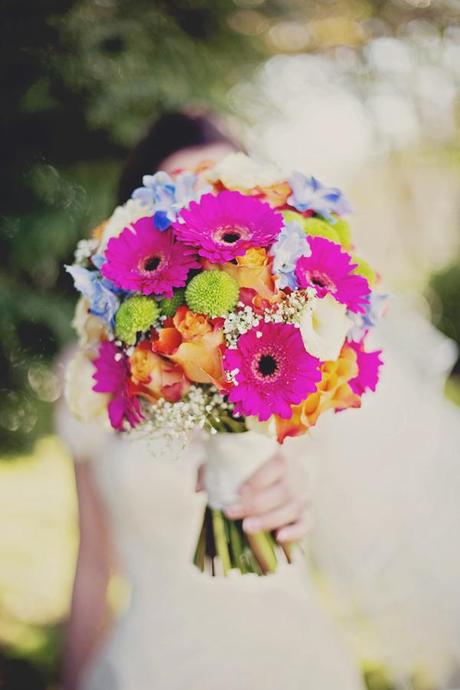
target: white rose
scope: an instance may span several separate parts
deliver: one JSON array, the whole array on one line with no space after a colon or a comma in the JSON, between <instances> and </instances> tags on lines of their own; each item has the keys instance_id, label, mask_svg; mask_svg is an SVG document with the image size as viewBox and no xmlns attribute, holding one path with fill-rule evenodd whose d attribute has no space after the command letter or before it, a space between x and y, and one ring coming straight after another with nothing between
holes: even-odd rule
<instances>
[{"instance_id":1,"label":"white rose","mask_svg":"<svg viewBox=\"0 0 460 690\"><path fill-rule=\"evenodd\" d=\"M110 239L114 237L118 237L125 228L141 218L149 214L149 208L138 199L130 199L123 205L116 208L104 227L99 248L99 252L104 251Z\"/></svg>"},{"instance_id":2,"label":"white rose","mask_svg":"<svg viewBox=\"0 0 460 690\"><path fill-rule=\"evenodd\" d=\"M110 395L93 391L94 382L93 377L95 369L94 365L84 352L78 351L74 356L67 366L65 376L65 395L68 406L72 413L80 420L84 422L89 422L99 420L102 426L108 426L108 420L107 407Z\"/></svg>"},{"instance_id":3,"label":"white rose","mask_svg":"<svg viewBox=\"0 0 460 690\"><path fill-rule=\"evenodd\" d=\"M306 350L312 355L323 361L336 360L344 343L346 335L352 324L346 313L346 306L340 303L328 293L323 299L315 298L307 303L300 316L299 324L301 333Z\"/></svg>"},{"instance_id":4,"label":"white rose","mask_svg":"<svg viewBox=\"0 0 460 690\"><path fill-rule=\"evenodd\" d=\"M207 178L210 182L221 181L226 188L237 190L247 190L257 187L265 187L273 185L283 181L283 176L280 170L272 165L258 163L243 153L237 152L228 155L207 172Z\"/></svg>"},{"instance_id":5,"label":"white rose","mask_svg":"<svg viewBox=\"0 0 460 690\"><path fill-rule=\"evenodd\" d=\"M80 339L80 346L87 350L94 350L95 355L101 340L107 333L105 322L101 319L89 312L89 302L82 296L77 303L72 324Z\"/></svg>"}]
</instances>

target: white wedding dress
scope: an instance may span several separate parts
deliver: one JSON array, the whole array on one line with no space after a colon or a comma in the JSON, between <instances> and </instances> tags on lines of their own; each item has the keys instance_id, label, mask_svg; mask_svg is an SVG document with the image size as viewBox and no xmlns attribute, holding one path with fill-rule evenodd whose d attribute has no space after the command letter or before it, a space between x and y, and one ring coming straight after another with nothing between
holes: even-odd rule
<instances>
[{"instance_id":1,"label":"white wedding dress","mask_svg":"<svg viewBox=\"0 0 460 690\"><path fill-rule=\"evenodd\" d=\"M205 499L193 492L198 448L181 459L166 457L159 444L153 457L150 443L112 437L107 439L65 414L61 422L61 433L77 455L91 455L94 474L109 513L123 571L132 584L132 599L85 678L81 690L236 690L344 690L361 688L359 675L351 660L350 647L361 660L381 663L400 687L411 687L409 680L416 671L436 689L459 686L448 681L460 666L460 551L457 543L460 524L460 413L443 399L443 381L455 358L454 346L409 308L393 299L388 315L376 330L376 345L384 348L386 362L378 392L364 399L363 409L323 417L309 437L298 441L313 474L314 525L310 540L313 559L342 628L338 631L318 599L306 566L299 563L268 578L207 579L190 564ZM343 629L351 647L344 646Z\"/></svg>"},{"instance_id":2,"label":"white wedding dress","mask_svg":"<svg viewBox=\"0 0 460 690\"><path fill-rule=\"evenodd\" d=\"M353 410L321 419L311 436L310 456L314 460L313 505L315 522L310 539L312 555L330 597L349 634L356 652L362 660L381 664L399 687L411 687L414 673L423 679L423 687L460 688L460 452L460 411L445 399L443 390L446 377L456 359L456 345L436 331L411 303L392 297L387 314L375 329L375 345L383 347L385 364L376 394L365 397L361 411Z\"/></svg>"},{"instance_id":3,"label":"white wedding dress","mask_svg":"<svg viewBox=\"0 0 460 690\"><path fill-rule=\"evenodd\" d=\"M135 440L110 434L103 438L99 431L61 415L61 433L78 456L90 455L95 480L107 509L122 572L131 584L130 604L117 621L91 667L85 671L81 690L265 690L362 690L360 674L338 630L318 599L303 558L273 575L261 577L251 575L212 578L199 572L191 562L202 518L205 498L194 492L197 465L200 459L200 445L185 449L173 448L160 436L153 441L140 437Z\"/></svg>"}]
</instances>

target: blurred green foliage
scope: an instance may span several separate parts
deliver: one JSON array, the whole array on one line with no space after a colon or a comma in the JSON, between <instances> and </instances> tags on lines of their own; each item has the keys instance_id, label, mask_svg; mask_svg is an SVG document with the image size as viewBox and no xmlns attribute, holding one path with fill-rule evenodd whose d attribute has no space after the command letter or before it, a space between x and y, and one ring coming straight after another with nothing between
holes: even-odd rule
<instances>
[{"instance_id":1,"label":"blurred green foliage","mask_svg":"<svg viewBox=\"0 0 460 690\"><path fill-rule=\"evenodd\" d=\"M232 4L226 0L215 0L211 2L183 0L136 0L134 13L132 2L122 2L83 0L76 4L59 25L68 50L59 66L67 85L76 93L84 92L87 96L86 116L91 127L104 127L116 141L128 145L137 139L147 119L159 111L179 108L188 103L222 103L226 93L241 74L241 65L249 69L263 53L260 44L233 30L228 22L233 9ZM75 54L79 56L78 64L74 58Z\"/></svg>"},{"instance_id":2,"label":"blurred green foliage","mask_svg":"<svg viewBox=\"0 0 460 690\"><path fill-rule=\"evenodd\" d=\"M435 297L434 313L438 313L436 320L436 326L447 336L455 341L460 346L460 258L457 262L434 274L431 279L430 284L430 288ZM455 378L457 383L457 388L453 388L451 398L460 403L458 386L460 383L460 356L454 369Z\"/></svg>"},{"instance_id":3,"label":"blurred green foliage","mask_svg":"<svg viewBox=\"0 0 460 690\"><path fill-rule=\"evenodd\" d=\"M433 275L430 285L440 300L440 311L439 318L436 325L445 335L460 343L460 261Z\"/></svg>"},{"instance_id":4,"label":"blurred green foliage","mask_svg":"<svg viewBox=\"0 0 460 690\"><path fill-rule=\"evenodd\" d=\"M139 136L148 122L162 110L198 101L217 106L223 93L246 67L261 54L256 44L231 29L226 20L232 6L224 0L209 3L172 0L161 2L113 2L109 0L38 0L34 2L7 0L1 4L3 35L0 53L3 76L1 89L3 144L0 177L3 201L0 234L0 440L5 452L17 452L48 427L50 404L60 395L59 383L48 365L71 335L70 322L75 295L61 265L70 261L76 241L111 212L120 165L131 143Z\"/></svg>"}]
</instances>

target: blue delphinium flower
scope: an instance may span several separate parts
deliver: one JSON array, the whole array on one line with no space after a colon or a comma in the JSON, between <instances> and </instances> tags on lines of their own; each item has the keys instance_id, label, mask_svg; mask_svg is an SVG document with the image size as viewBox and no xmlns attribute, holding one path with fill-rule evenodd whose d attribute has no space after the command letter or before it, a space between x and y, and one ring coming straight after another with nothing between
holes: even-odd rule
<instances>
[{"instance_id":1,"label":"blue delphinium flower","mask_svg":"<svg viewBox=\"0 0 460 690\"><path fill-rule=\"evenodd\" d=\"M334 217L330 214L334 213L341 215L351 212L351 207L341 191L337 188L330 188L323 186L314 176L308 177L298 172L294 172L291 176L288 181L293 193L288 199L288 203L300 212L311 210L327 219L327 220L334 223Z\"/></svg>"},{"instance_id":2,"label":"blue delphinium flower","mask_svg":"<svg viewBox=\"0 0 460 690\"><path fill-rule=\"evenodd\" d=\"M103 319L109 326L113 326L115 316L120 304L119 299L115 293L111 289L112 285L109 281L102 277L98 271L92 271L77 265L65 267L66 271L72 276L75 286L88 301L90 306L90 312L95 315Z\"/></svg>"},{"instance_id":3,"label":"blue delphinium flower","mask_svg":"<svg viewBox=\"0 0 460 690\"><path fill-rule=\"evenodd\" d=\"M348 340L360 342L367 332L376 326L382 315L389 296L384 293L378 293L372 292L368 298L364 313L358 313L348 312L349 317L354 324L347 335Z\"/></svg>"},{"instance_id":4,"label":"blue delphinium flower","mask_svg":"<svg viewBox=\"0 0 460 690\"><path fill-rule=\"evenodd\" d=\"M91 257L91 261L95 267L99 270L101 269L102 265L106 262L106 258L104 253L102 252L100 253L98 252Z\"/></svg>"},{"instance_id":5,"label":"blue delphinium flower","mask_svg":"<svg viewBox=\"0 0 460 690\"><path fill-rule=\"evenodd\" d=\"M304 230L299 223L292 221L287 222L272 247L269 253L274 257L273 266L273 272L279 277L278 284L281 289L288 287L294 290L297 288L297 282L295 274L295 269L297 261L301 256L307 256L311 253Z\"/></svg>"},{"instance_id":6,"label":"blue delphinium flower","mask_svg":"<svg viewBox=\"0 0 460 690\"><path fill-rule=\"evenodd\" d=\"M143 186L133 191L132 198L137 199L152 210L155 227L161 231L165 231L176 218L177 212L196 196L194 188L197 176L189 172L180 173L174 180L166 173L161 171L153 175L144 175L143 180Z\"/></svg>"}]
</instances>

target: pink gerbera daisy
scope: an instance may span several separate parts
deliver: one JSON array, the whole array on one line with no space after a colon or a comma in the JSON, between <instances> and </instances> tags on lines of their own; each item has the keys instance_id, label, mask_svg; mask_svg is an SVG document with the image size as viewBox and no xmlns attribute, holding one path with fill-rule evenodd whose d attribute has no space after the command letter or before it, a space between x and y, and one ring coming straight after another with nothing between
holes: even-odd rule
<instances>
[{"instance_id":1,"label":"pink gerbera daisy","mask_svg":"<svg viewBox=\"0 0 460 690\"><path fill-rule=\"evenodd\" d=\"M135 427L143 420L139 400L135 395L134 387L130 378L129 366L127 356L112 342L104 341L100 344L98 356L94 362L96 371L93 376L96 383L93 387L93 391L112 394L108 407L109 416L112 427L122 431L124 420L127 420L131 427Z\"/></svg>"},{"instance_id":2,"label":"pink gerbera daisy","mask_svg":"<svg viewBox=\"0 0 460 690\"><path fill-rule=\"evenodd\" d=\"M309 237L308 242L311 249L311 255L300 257L297 262L295 272L299 287L303 288L314 287L318 296L323 298L328 292L338 301L346 305L351 311L363 313L370 293L370 288L367 280L361 276L353 273L358 264L352 264L352 258L347 252L343 251L339 245L321 237Z\"/></svg>"},{"instance_id":3,"label":"pink gerbera daisy","mask_svg":"<svg viewBox=\"0 0 460 690\"><path fill-rule=\"evenodd\" d=\"M103 275L124 290L141 292L146 295L155 294L169 297L173 296L173 288L184 287L190 270L200 266L194 251L176 241L171 230L161 232L154 228L152 217L144 217L133 223L132 227L125 228L119 236L110 240L105 254L106 260L101 269Z\"/></svg>"},{"instance_id":4,"label":"pink gerbera daisy","mask_svg":"<svg viewBox=\"0 0 460 690\"><path fill-rule=\"evenodd\" d=\"M379 370L383 363L381 357L382 351L380 350L369 352L364 351L364 339L359 342L349 342L348 346L356 352L357 356L358 376L350 380L349 384L354 393L361 396L367 391L375 391L379 380Z\"/></svg>"},{"instance_id":5,"label":"pink gerbera daisy","mask_svg":"<svg viewBox=\"0 0 460 690\"><path fill-rule=\"evenodd\" d=\"M256 415L260 421L268 420L271 415L276 414L285 419L289 419L292 415L291 405L299 404L312 392L316 391L316 385L320 380L319 360L313 357L306 352L299 329L291 324L263 322L238 338L237 349L228 349L224 356L224 366L227 371L232 373L236 382L228 394L228 399L235 404L235 412L244 415Z\"/></svg>"},{"instance_id":6,"label":"pink gerbera daisy","mask_svg":"<svg viewBox=\"0 0 460 690\"><path fill-rule=\"evenodd\" d=\"M252 247L266 247L274 242L282 228L282 217L267 204L255 198L244 195L239 192L225 190L216 196L212 194L204 194L198 202L191 201L188 209L183 209L179 215L179 219L174 225L176 236L182 241L194 247L200 255L216 263L222 263L243 255Z\"/></svg>"}]
</instances>

